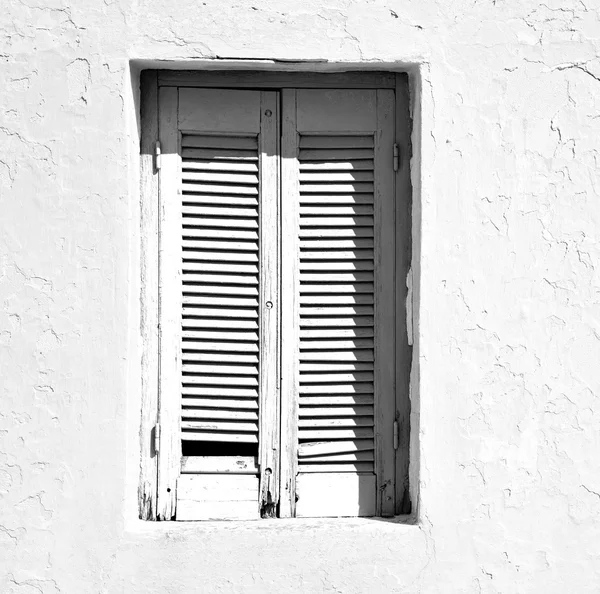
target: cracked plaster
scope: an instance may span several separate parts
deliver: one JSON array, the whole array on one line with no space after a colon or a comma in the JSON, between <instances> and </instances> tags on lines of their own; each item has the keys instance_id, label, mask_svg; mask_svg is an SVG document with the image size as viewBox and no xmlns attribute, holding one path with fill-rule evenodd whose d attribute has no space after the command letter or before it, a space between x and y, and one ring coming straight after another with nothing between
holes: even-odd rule
<instances>
[{"instance_id":1,"label":"cracked plaster","mask_svg":"<svg viewBox=\"0 0 600 594\"><path fill-rule=\"evenodd\" d=\"M583 593L600 591L600 323L597 232L600 222L600 8L597 1L438 1L220 2L125 0L65 4L64 0L19 0L6 5L0 29L0 304L0 591L12 594L194 592L265 592ZM412 74L415 123L415 294L418 299L412 445L421 466L412 488L419 493L419 524L414 526L366 520L282 522L262 525L174 526L138 522L136 506L140 374L138 143L135 60L196 61L201 58L268 59L407 64Z\"/></svg>"}]
</instances>

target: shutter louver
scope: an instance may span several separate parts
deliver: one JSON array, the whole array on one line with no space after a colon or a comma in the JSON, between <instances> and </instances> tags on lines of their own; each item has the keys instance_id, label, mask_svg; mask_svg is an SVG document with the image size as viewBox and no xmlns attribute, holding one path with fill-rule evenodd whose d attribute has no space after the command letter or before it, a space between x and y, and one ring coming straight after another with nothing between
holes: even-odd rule
<instances>
[{"instance_id":1,"label":"shutter louver","mask_svg":"<svg viewBox=\"0 0 600 594\"><path fill-rule=\"evenodd\" d=\"M304 136L300 138L299 167L300 193L299 268L300 294L298 468L299 473L333 472L374 473L374 285L373 136Z\"/></svg>"},{"instance_id":2,"label":"shutter louver","mask_svg":"<svg viewBox=\"0 0 600 594\"><path fill-rule=\"evenodd\" d=\"M182 160L182 378L181 437L185 456L187 442L198 442L192 450L207 455L234 452L257 456L257 446L240 448L220 444L258 444L259 323L258 312L259 279L258 208L258 146L256 137L182 135Z\"/></svg>"}]
</instances>

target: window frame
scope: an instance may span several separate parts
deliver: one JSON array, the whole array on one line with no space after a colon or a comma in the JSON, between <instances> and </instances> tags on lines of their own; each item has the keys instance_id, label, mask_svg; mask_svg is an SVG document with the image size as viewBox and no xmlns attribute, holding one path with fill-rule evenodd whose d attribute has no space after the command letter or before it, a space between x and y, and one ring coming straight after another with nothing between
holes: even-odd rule
<instances>
[{"instance_id":1,"label":"window frame","mask_svg":"<svg viewBox=\"0 0 600 594\"><path fill-rule=\"evenodd\" d=\"M397 428L395 515L405 515L411 512L408 478L409 474L410 404L409 389L412 360L411 293L406 285L410 277L411 247L411 216L412 202L410 177L411 133L408 74L392 72L340 72L216 71L143 70L140 77L141 89L140 123L141 149L141 270L142 342L142 403L140 433L140 477L138 490L139 518L148 520L169 517L169 510L157 510L158 449L162 440L180 437L159 434L158 418L160 363L159 342L160 317L159 280L159 180L160 155L157 151L159 89L183 87L276 90L307 88L326 89L395 89L395 120L394 141L398 148L398 167L395 173L396 239L396 384L395 405Z\"/></svg>"}]
</instances>

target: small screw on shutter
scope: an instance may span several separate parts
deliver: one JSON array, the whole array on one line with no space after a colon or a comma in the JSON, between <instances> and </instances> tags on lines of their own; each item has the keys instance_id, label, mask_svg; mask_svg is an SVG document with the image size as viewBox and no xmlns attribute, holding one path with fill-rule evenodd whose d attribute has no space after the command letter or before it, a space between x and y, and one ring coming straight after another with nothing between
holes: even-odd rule
<instances>
[{"instance_id":1,"label":"small screw on shutter","mask_svg":"<svg viewBox=\"0 0 600 594\"><path fill-rule=\"evenodd\" d=\"M397 450L399 446L399 428L398 421L394 421L393 426L393 438L394 450Z\"/></svg>"},{"instance_id":2,"label":"small screw on shutter","mask_svg":"<svg viewBox=\"0 0 600 594\"><path fill-rule=\"evenodd\" d=\"M399 169L399 148L398 144L394 144L393 147L393 168L396 173Z\"/></svg>"}]
</instances>

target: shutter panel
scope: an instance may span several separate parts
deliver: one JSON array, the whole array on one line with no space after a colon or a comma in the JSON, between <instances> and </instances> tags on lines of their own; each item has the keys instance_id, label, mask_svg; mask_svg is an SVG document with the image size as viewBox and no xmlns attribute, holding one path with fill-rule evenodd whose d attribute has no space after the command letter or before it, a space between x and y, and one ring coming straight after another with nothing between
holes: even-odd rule
<instances>
[{"instance_id":1,"label":"shutter panel","mask_svg":"<svg viewBox=\"0 0 600 594\"><path fill-rule=\"evenodd\" d=\"M250 519L259 517L261 484L272 481L272 463L267 481L258 475L260 466L265 466L261 417L269 418L276 403L267 403L265 388L269 388L276 370L268 363L275 358L274 341L265 335L273 332L269 318L265 323L262 305L274 283L278 270L266 269L264 262L270 262L277 239L277 229L267 229L273 239L262 241L266 213L270 224L272 207L262 202L278 189L272 182L271 144L276 143L276 126L262 121L261 104L274 102L277 94L242 91L180 89L178 113L179 144L177 166L167 173L176 174L180 193L165 192L164 211L178 210L178 238L172 233L164 234L180 246L178 259L161 260L161 271L171 288L168 295L179 289L179 298L161 304L178 322L161 331L179 336L178 351L170 353L162 350L162 359L170 384L161 380L161 415L176 401L178 407L176 433L179 440L170 453L179 463L176 496L176 520L220 519ZM263 189L263 183L274 188Z\"/></svg>"},{"instance_id":2,"label":"shutter panel","mask_svg":"<svg viewBox=\"0 0 600 594\"><path fill-rule=\"evenodd\" d=\"M259 286L258 195L258 141L257 137L184 135L181 142L182 168L182 378L181 426L184 456L187 450L210 454L219 450L211 442L222 444L256 444L248 447L223 446L223 450L243 452L257 458L258 430L259 336L258 309ZM198 442L194 448L189 442Z\"/></svg>"},{"instance_id":3,"label":"shutter panel","mask_svg":"<svg viewBox=\"0 0 600 594\"><path fill-rule=\"evenodd\" d=\"M284 121L284 146L294 144L297 157L284 171L284 181L295 177L289 199L294 202L282 235L295 237L288 242L290 259L283 263L284 277L288 268L288 300L293 300L293 329L282 337L290 337L282 352L286 385L297 413L292 446L296 477L296 516L376 515L393 513L393 471L394 455L391 435L394 416L394 340L393 329L394 271L393 212L392 136L385 131L381 121L392 116L393 94L381 97L377 91L344 92L298 91L287 125ZM383 501L388 493L392 501Z\"/></svg>"}]
</instances>

